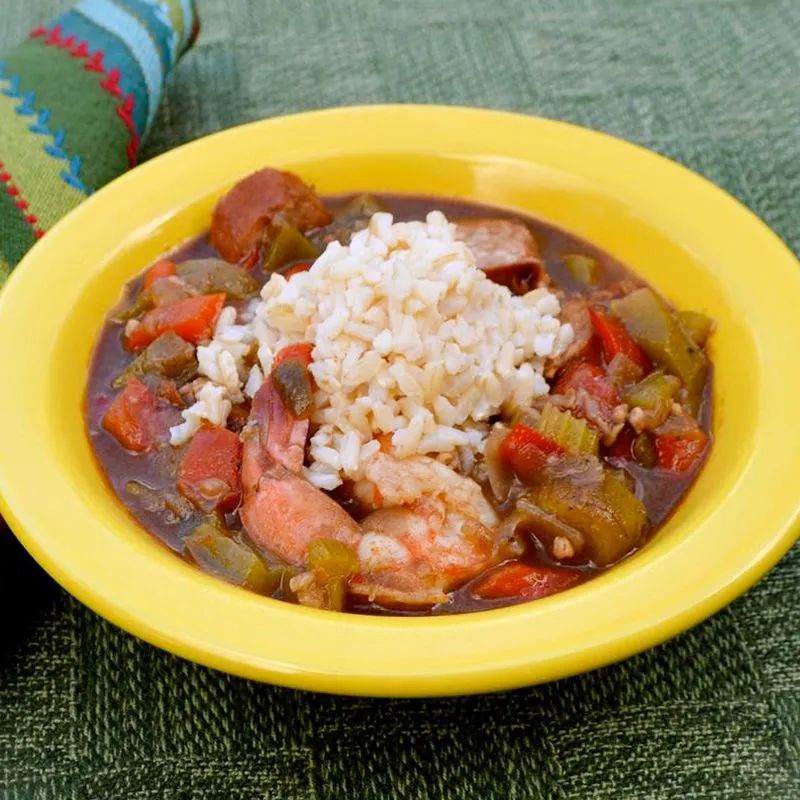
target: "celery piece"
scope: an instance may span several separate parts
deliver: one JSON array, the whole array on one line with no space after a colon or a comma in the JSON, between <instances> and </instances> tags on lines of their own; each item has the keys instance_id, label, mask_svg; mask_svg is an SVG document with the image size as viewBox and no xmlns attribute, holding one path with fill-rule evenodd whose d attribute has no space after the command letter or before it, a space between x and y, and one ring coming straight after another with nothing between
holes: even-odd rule
<instances>
[{"instance_id":1,"label":"celery piece","mask_svg":"<svg viewBox=\"0 0 800 800\"><path fill-rule=\"evenodd\" d=\"M582 455L598 455L599 434L585 420L575 417L568 411L559 409L549 404L543 409L538 425L538 431L554 441L571 454Z\"/></svg>"},{"instance_id":2,"label":"celery piece","mask_svg":"<svg viewBox=\"0 0 800 800\"><path fill-rule=\"evenodd\" d=\"M598 261L593 257L581 254L567 254L562 257L563 262L567 268L572 278L578 283L584 286L593 286L600 282L602 278L602 268Z\"/></svg>"},{"instance_id":3,"label":"celery piece","mask_svg":"<svg viewBox=\"0 0 800 800\"><path fill-rule=\"evenodd\" d=\"M613 301L610 306L611 312L620 319L637 342L654 362L680 379L686 389L688 406L696 412L702 394L708 367L708 363L704 353L693 340L664 301L650 288L641 288L620 299Z\"/></svg>"},{"instance_id":4,"label":"celery piece","mask_svg":"<svg viewBox=\"0 0 800 800\"><path fill-rule=\"evenodd\" d=\"M192 558L201 568L218 576L229 582L267 595L272 594L281 583L283 567L268 568L252 550L221 532L216 526L205 522L184 540L185 547Z\"/></svg>"},{"instance_id":5,"label":"celery piece","mask_svg":"<svg viewBox=\"0 0 800 800\"><path fill-rule=\"evenodd\" d=\"M704 347L713 329L714 323L712 319L706 315L695 311L688 310L677 312L678 319L688 334L698 346Z\"/></svg>"},{"instance_id":6,"label":"celery piece","mask_svg":"<svg viewBox=\"0 0 800 800\"><path fill-rule=\"evenodd\" d=\"M327 579L348 578L358 569L359 564L357 556L349 546L335 539L317 539L309 545L307 557L308 563L311 569L322 572Z\"/></svg>"},{"instance_id":7,"label":"celery piece","mask_svg":"<svg viewBox=\"0 0 800 800\"><path fill-rule=\"evenodd\" d=\"M556 481L544 484L536 489L533 496L537 505L545 512L552 514L561 521L582 533L585 539L585 555L598 566L605 567L619 560L641 541L647 521L646 511L643 505L619 478L607 472L600 486L592 488L566 481Z\"/></svg>"},{"instance_id":8,"label":"celery piece","mask_svg":"<svg viewBox=\"0 0 800 800\"><path fill-rule=\"evenodd\" d=\"M623 400L631 407L639 407L645 409L654 410L672 401L680 388L681 382L672 375L667 375L660 371L655 371L630 388L627 393L623 396Z\"/></svg>"}]
</instances>

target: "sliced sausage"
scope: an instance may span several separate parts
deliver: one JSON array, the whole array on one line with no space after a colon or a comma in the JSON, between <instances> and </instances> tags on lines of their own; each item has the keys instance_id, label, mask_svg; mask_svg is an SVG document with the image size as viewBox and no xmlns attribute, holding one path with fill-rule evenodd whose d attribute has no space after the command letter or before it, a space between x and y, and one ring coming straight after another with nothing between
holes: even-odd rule
<instances>
[{"instance_id":1,"label":"sliced sausage","mask_svg":"<svg viewBox=\"0 0 800 800\"><path fill-rule=\"evenodd\" d=\"M515 290L523 288L528 291L539 285L547 278L539 258L538 246L530 230L522 223L508 219L476 218L456 221L456 237L467 245L475 257L478 266L486 271L488 276L497 282Z\"/></svg>"},{"instance_id":2,"label":"sliced sausage","mask_svg":"<svg viewBox=\"0 0 800 800\"><path fill-rule=\"evenodd\" d=\"M315 192L294 174L269 168L265 168L241 180L218 202L213 214L210 235L211 243L228 262L236 263L252 252L259 244L264 233L273 220L279 221L303 231L326 225L331 221L331 216Z\"/></svg>"}]
</instances>

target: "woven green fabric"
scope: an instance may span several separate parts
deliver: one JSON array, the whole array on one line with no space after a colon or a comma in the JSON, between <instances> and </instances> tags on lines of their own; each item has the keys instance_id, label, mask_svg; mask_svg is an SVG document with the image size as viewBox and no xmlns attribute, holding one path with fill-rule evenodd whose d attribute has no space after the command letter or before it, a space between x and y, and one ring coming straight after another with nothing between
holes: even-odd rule
<instances>
[{"instance_id":1,"label":"woven green fabric","mask_svg":"<svg viewBox=\"0 0 800 800\"><path fill-rule=\"evenodd\" d=\"M28 800L197 798L227 800L539 799L668 800L800 797L800 548L795 548L761 583L723 612L675 640L616 666L549 685L494 696L424 701L378 701L318 696L251 683L184 662L121 633L54 587L7 539L0 557L4 632L0 645L0 797ZM400 101L462 103L528 111L602 129L670 155L725 187L759 214L797 251L800 247L800 4L796 0L635 2L631 0L509 0L448 2L353 0L200 0L204 34L173 77L142 158L230 124L303 109L359 102ZM4 3L0 40L15 41L32 25L67 6L51 0Z\"/></svg>"}]
</instances>

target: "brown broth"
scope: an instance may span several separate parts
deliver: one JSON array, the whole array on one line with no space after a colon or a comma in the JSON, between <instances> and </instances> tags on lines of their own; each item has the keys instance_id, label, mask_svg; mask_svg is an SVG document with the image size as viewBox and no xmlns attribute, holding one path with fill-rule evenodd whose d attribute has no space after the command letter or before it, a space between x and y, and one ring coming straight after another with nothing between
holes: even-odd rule
<instances>
[{"instance_id":1,"label":"brown broth","mask_svg":"<svg viewBox=\"0 0 800 800\"><path fill-rule=\"evenodd\" d=\"M97 460L115 495L144 528L171 550L183 556L183 538L194 530L204 518L200 512L192 513L187 519L168 525L159 513L146 510L127 493L125 487L129 481L138 481L161 493L174 491L174 472L184 449L166 447L154 453L134 454L124 450L102 426L102 419L116 393L110 383L130 361L131 355L122 345L122 324L107 320L98 338L89 373L85 414L88 435ZM616 259L592 245L554 226L527 215L486 205L445 198L374 193L375 197L400 221L423 219L429 210L440 209L450 219L479 216L499 217L523 221L536 237L543 263L555 286L572 295L584 290L572 280L563 260L564 255L579 253L594 257L602 265L603 281L597 289L624 279L640 287L646 284ZM662 470L650 470L626 460L607 459L609 463L626 470L635 479L637 495L645 505L651 525L650 538L675 509L690 487L702 466L702 461L687 473L675 474ZM481 575L450 594L451 601L443 606L423 611L400 611L366 603L352 603L347 609L359 613L417 615L477 611L512 604L519 601L506 599L490 600L474 598L469 589ZM204 234L183 245L169 257L176 262L217 255ZM703 429L710 434L713 370L709 370L699 417ZM521 560L548 565L556 564L542 547L535 543ZM611 567L600 569L591 565L571 567L557 564L563 568L576 570L582 583ZM355 195L349 194L322 198L333 213ZM227 516L228 525L242 537L246 538L236 513ZM126 293L135 294L142 284L139 276L126 287ZM262 282L266 276L255 272Z\"/></svg>"}]
</instances>

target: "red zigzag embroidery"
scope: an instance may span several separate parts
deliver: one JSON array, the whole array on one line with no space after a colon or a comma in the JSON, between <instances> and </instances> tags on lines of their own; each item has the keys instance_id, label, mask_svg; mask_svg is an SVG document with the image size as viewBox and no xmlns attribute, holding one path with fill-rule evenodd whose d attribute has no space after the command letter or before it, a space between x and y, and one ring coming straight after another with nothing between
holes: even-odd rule
<instances>
[{"instance_id":1,"label":"red zigzag embroidery","mask_svg":"<svg viewBox=\"0 0 800 800\"><path fill-rule=\"evenodd\" d=\"M89 49L89 44L86 40L76 41L76 36L63 37L60 26L54 26L50 31L41 25L31 30L30 37L41 40L43 45L69 50L71 56L84 61L84 69L105 76L98 84L116 100L123 99L116 107L116 113L128 131L129 139L125 149L130 168L136 165L141 141L133 120L135 101L133 94L125 96L119 84L121 73L119 69L114 68L109 71L103 64L104 53L101 49L92 53Z\"/></svg>"},{"instance_id":2,"label":"red zigzag embroidery","mask_svg":"<svg viewBox=\"0 0 800 800\"><path fill-rule=\"evenodd\" d=\"M29 202L22 195L19 189L13 182L12 176L6 169L4 163L0 160L0 183L2 183L6 192L13 200L16 207L24 213L22 215L24 220L33 230L34 236L39 240L46 232L38 226L38 217L33 214L25 214L29 207Z\"/></svg>"}]
</instances>

